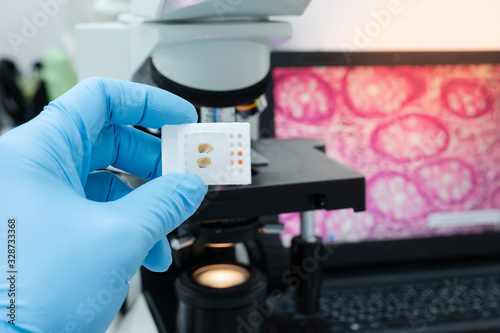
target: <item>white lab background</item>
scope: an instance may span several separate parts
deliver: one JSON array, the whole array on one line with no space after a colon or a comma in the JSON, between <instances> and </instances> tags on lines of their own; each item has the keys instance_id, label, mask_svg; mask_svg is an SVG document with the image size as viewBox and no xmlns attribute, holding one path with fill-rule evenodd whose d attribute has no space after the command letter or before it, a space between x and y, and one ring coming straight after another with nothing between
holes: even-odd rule
<instances>
[{"instance_id":1,"label":"white lab background","mask_svg":"<svg viewBox=\"0 0 500 333\"><path fill-rule=\"evenodd\" d=\"M85 22L112 20L115 13L127 7L128 0L38 0L30 1L8 0L0 0L0 58L7 58L15 61L23 73L30 70L34 62L40 59L46 49L52 46L60 46L65 48L75 61L77 55L74 34L74 24Z\"/></svg>"},{"instance_id":2,"label":"white lab background","mask_svg":"<svg viewBox=\"0 0 500 333\"><path fill-rule=\"evenodd\" d=\"M348 0L313 0L302 17L286 18L293 24L294 38L283 46L282 49L316 51L342 51L349 47L353 50L366 51L413 50L500 50L500 1L496 0ZM389 12L389 17L383 14Z\"/></svg>"},{"instance_id":3,"label":"white lab background","mask_svg":"<svg viewBox=\"0 0 500 333\"><path fill-rule=\"evenodd\" d=\"M313 0L303 16L280 18L292 22L295 37L280 48L284 50L328 51L421 50L500 50L500 1L496 0ZM0 5L0 57L8 57L15 60L23 70L29 68L48 46L57 45L63 46L76 58L72 29L75 23L96 20L104 20L113 16L102 13L106 4L127 1L123 0L43 0L33 1L1 0ZM14 34L23 37L23 30L26 20L33 22L44 8L44 4L52 2L60 4L46 23L42 20L37 32L16 46L12 41ZM96 6L102 9L100 14L95 13Z\"/></svg>"}]
</instances>

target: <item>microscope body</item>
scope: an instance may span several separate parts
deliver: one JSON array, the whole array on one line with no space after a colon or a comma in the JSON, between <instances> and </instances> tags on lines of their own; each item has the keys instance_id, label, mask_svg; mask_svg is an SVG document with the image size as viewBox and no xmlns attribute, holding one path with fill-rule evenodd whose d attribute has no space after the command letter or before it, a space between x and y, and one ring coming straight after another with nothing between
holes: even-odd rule
<instances>
[{"instance_id":1,"label":"microscope body","mask_svg":"<svg viewBox=\"0 0 500 333\"><path fill-rule=\"evenodd\" d=\"M282 274L292 262L301 261L322 246L311 233L314 220L313 210L351 208L360 211L365 208L364 176L328 158L321 143L316 140L265 140L258 144L256 151L263 156L266 163L255 167L252 186L211 187L205 203L194 216L169 237L174 251L174 264L163 276L143 270L144 292L157 322L163 319L168 332L197 333L224 331L232 332L240 328L257 333L278 332L269 330L264 308L267 287L284 289ZM120 15L115 22L82 24L77 27L78 61L79 80L96 75L145 83L162 88L181 96L197 106L203 119L203 107L220 111L247 110L262 101L270 76L270 52L292 36L290 23L269 20L270 16L301 15L311 0L131 0L131 13ZM295 242L292 251L283 248L277 236L283 227L276 221L268 225L262 217L286 212L303 212L303 237ZM322 274L318 270L310 280L318 282L313 285L304 284L297 292L297 311L306 314L315 312ZM244 276L240 283L219 286L204 282L204 276L219 276ZM165 324L177 312L177 323ZM346 187L353 188L347 194L342 192ZM275 235L261 236L267 232Z\"/></svg>"},{"instance_id":2,"label":"microscope body","mask_svg":"<svg viewBox=\"0 0 500 333\"><path fill-rule=\"evenodd\" d=\"M265 78L269 71L270 63L270 52L291 37L292 31L289 23L269 20L269 16L284 15L301 15L311 0L193 0L189 1L177 0L132 0L130 13L120 15L115 22L77 25L78 65L79 79L97 75L132 81L135 74L148 58L165 78L187 88L212 92L235 91L252 86Z\"/></svg>"}]
</instances>

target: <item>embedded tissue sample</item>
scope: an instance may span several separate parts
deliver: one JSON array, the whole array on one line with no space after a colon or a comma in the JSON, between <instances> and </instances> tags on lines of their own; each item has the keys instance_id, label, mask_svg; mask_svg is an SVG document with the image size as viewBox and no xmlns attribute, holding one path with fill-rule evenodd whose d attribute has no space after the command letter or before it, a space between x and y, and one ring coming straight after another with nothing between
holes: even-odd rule
<instances>
[{"instance_id":1,"label":"embedded tissue sample","mask_svg":"<svg viewBox=\"0 0 500 333\"><path fill-rule=\"evenodd\" d=\"M198 149L199 153L208 153L213 151L214 149L214 147L208 143L202 143L198 145Z\"/></svg>"},{"instance_id":2,"label":"embedded tissue sample","mask_svg":"<svg viewBox=\"0 0 500 333\"><path fill-rule=\"evenodd\" d=\"M197 159L197 163L200 169L201 168L206 168L211 165L211 158L207 157L202 157L204 158L199 158Z\"/></svg>"},{"instance_id":3,"label":"embedded tissue sample","mask_svg":"<svg viewBox=\"0 0 500 333\"><path fill-rule=\"evenodd\" d=\"M322 236L326 242L380 240L420 236L442 235L484 230L481 226L434 228L427 226L428 213L464 211L478 209L500 209L500 66L488 65L449 65L445 66L404 66L390 67L380 66L312 68L279 68L274 71L275 129L278 138L311 137L325 140L329 156L363 173L367 180L367 212L354 213L350 210L316 212L316 233ZM298 214L282 214L281 219L285 225L284 242L288 243L300 230Z\"/></svg>"}]
</instances>

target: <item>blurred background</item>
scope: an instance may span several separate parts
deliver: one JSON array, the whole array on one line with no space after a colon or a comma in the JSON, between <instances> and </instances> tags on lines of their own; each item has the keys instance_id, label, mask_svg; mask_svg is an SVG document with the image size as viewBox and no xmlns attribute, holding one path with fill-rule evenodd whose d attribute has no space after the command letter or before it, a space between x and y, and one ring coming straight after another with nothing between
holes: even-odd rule
<instances>
[{"instance_id":1,"label":"blurred background","mask_svg":"<svg viewBox=\"0 0 500 333\"><path fill-rule=\"evenodd\" d=\"M500 11L500 2L493 0L439 0L353 0L349 1L331 0L313 0L303 16L286 18L293 24L294 32L293 38L283 46L282 50L332 51L359 50L371 51L388 50L493 50L500 48L500 21L497 16ZM26 19L32 21L34 15L43 10L43 5L52 2L48 0L24 2L13 0L3 0L0 4L0 11L3 15L0 24L0 58L13 58L23 72L30 70L32 64L39 60L49 46L63 46L73 58L76 52L72 29L76 23L111 20L118 12L127 10L127 0L60 0L60 8L34 36L21 43L16 49L8 38L13 34L23 36L22 29ZM392 15L390 22L380 30L369 23L377 20L373 14L390 6L397 8L398 14Z\"/></svg>"}]
</instances>

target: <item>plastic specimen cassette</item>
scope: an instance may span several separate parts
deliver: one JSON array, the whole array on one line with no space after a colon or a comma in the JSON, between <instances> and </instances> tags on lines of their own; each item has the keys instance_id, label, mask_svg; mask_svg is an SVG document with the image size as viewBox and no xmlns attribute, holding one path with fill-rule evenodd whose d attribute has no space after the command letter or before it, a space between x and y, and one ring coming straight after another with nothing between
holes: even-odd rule
<instances>
[{"instance_id":1,"label":"plastic specimen cassette","mask_svg":"<svg viewBox=\"0 0 500 333\"><path fill-rule=\"evenodd\" d=\"M206 185L245 185L251 183L251 160L250 125L246 123L196 123L198 124L166 125L162 127L162 156L163 174L186 172L194 174L200 177Z\"/></svg>"}]
</instances>

